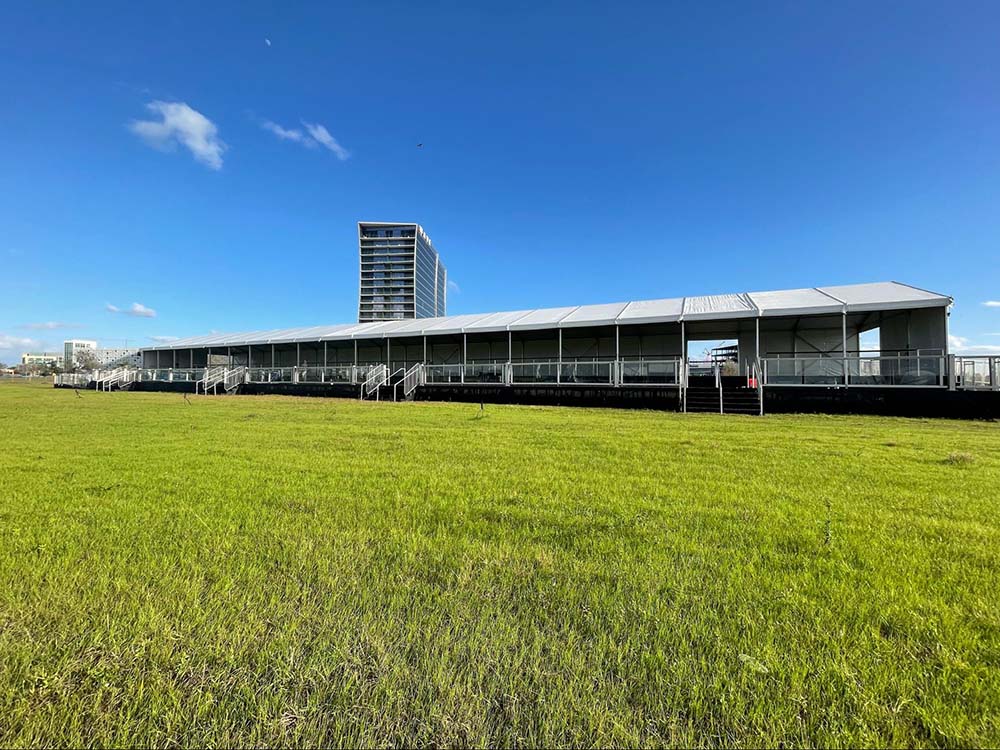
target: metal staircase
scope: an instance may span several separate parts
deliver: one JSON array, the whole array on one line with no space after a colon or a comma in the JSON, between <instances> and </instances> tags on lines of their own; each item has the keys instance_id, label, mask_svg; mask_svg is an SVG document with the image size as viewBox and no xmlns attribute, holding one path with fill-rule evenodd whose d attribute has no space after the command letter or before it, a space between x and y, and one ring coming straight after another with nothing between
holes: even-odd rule
<instances>
[{"instance_id":1,"label":"metal staircase","mask_svg":"<svg viewBox=\"0 0 1000 750\"><path fill-rule=\"evenodd\" d=\"M197 381L195 392L207 395L210 389L213 394L218 394L218 388L221 384L224 393L234 393L240 385L246 381L247 368L243 366L232 367L220 366L214 366L206 369L201 380Z\"/></svg>"},{"instance_id":2,"label":"metal staircase","mask_svg":"<svg viewBox=\"0 0 1000 750\"><path fill-rule=\"evenodd\" d=\"M686 412L703 413L763 415L763 395L759 364L755 361L747 370L746 377L722 375L722 366L716 363L712 366L710 375L693 375L685 373L684 392L682 396L682 409Z\"/></svg>"},{"instance_id":3,"label":"metal staircase","mask_svg":"<svg viewBox=\"0 0 1000 750\"><path fill-rule=\"evenodd\" d=\"M95 389L102 391L109 392L117 387L120 390L130 387L138 378L138 371L125 367L121 367L106 371L100 371L94 376Z\"/></svg>"},{"instance_id":4,"label":"metal staircase","mask_svg":"<svg viewBox=\"0 0 1000 750\"><path fill-rule=\"evenodd\" d=\"M226 370L225 366L215 366L207 368L204 372L202 379L196 382L195 392L207 395L210 388L213 393L217 393L217 386L225 380Z\"/></svg>"}]
</instances>

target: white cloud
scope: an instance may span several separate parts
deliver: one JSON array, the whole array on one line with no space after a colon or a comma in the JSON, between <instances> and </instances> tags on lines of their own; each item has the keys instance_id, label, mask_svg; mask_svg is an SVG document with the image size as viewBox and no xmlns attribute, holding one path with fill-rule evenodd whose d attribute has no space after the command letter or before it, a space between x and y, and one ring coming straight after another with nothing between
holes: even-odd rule
<instances>
[{"instance_id":1,"label":"white cloud","mask_svg":"<svg viewBox=\"0 0 1000 750\"><path fill-rule=\"evenodd\" d=\"M957 351L951 353L968 355L972 356L977 355L1000 355L1000 345L975 345L965 347Z\"/></svg>"},{"instance_id":2,"label":"white cloud","mask_svg":"<svg viewBox=\"0 0 1000 750\"><path fill-rule=\"evenodd\" d=\"M349 158L350 154L332 135L322 124L313 124L303 121L304 126L314 140L335 154L338 159L343 161Z\"/></svg>"},{"instance_id":3,"label":"white cloud","mask_svg":"<svg viewBox=\"0 0 1000 750\"><path fill-rule=\"evenodd\" d=\"M31 330L52 330L68 328L81 328L79 324L54 321L45 321L47 322L29 323L20 327Z\"/></svg>"},{"instance_id":4,"label":"white cloud","mask_svg":"<svg viewBox=\"0 0 1000 750\"><path fill-rule=\"evenodd\" d=\"M133 302L130 308L124 309L110 303L106 305L106 310L112 313L130 315L128 316L151 318L156 317L156 311L138 302Z\"/></svg>"},{"instance_id":5,"label":"white cloud","mask_svg":"<svg viewBox=\"0 0 1000 750\"><path fill-rule=\"evenodd\" d=\"M297 128L288 128L269 120L261 121L261 127L270 132L280 139L294 142L309 148L323 147L334 153L339 160L344 161L350 157L350 152L343 147L323 125L303 122L305 132Z\"/></svg>"},{"instance_id":6,"label":"white cloud","mask_svg":"<svg viewBox=\"0 0 1000 750\"><path fill-rule=\"evenodd\" d=\"M271 47L272 45L271 40L267 38L264 39L265 44L267 47Z\"/></svg>"},{"instance_id":7,"label":"white cloud","mask_svg":"<svg viewBox=\"0 0 1000 750\"><path fill-rule=\"evenodd\" d=\"M454 293L461 294L461 290L458 284L453 280L449 279L447 283L448 289Z\"/></svg>"},{"instance_id":8,"label":"white cloud","mask_svg":"<svg viewBox=\"0 0 1000 750\"><path fill-rule=\"evenodd\" d=\"M976 355L991 355L1000 354L1000 345L992 345L972 344L968 338L955 335L949 335L949 348L950 352L955 354ZM985 334L988 335L996 335L994 334Z\"/></svg>"},{"instance_id":9,"label":"white cloud","mask_svg":"<svg viewBox=\"0 0 1000 750\"><path fill-rule=\"evenodd\" d=\"M153 101L146 105L150 111L160 116L161 120L134 120L129 125L129 129L151 146L164 150L170 150L178 143L186 147L196 159L214 170L221 169L223 163L222 155L228 146L218 138L216 125L204 115L182 102Z\"/></svg>"},{"instance_id":10,"label":"white cloud","mask_svg":"<svg viewBox=\"0 0 1000 750\"><path fill-rule=\"evenodd\" d=\"M994 300L989 300L989 301L982 302L983 306L994 308L1000 308L1000 301Z\"/></svg>"},{"instance_id":11,"label":"white cloud","mask_svg":"<svg viewBox=\"0 0 1000 750\"><path fill-rule=\"evenodd\" d=\"M272 133L280 139L294 141L310 147L314 147L318 144L301 130L297 129L288 129L270 120L261 122L262 128Z\"/></svg>"},{"instance_id":12,"label":"white cloud","mask_svg":"<svg viewBox=\"0 0 1000 750\"><path fill-rule=\"evenodd\" d=\"M176 336L162 336L148 336L151 340L157 343L170 343L178 340L180 338Z\"/></svg>"},{"instance_id":13,"label":"white cloud","mask_svg":"<svg viewBox=\"0 0 1000 750\"><path fill-rule=\"evenodd\" d=\"M19 355L27 351L37 351L43 348L42 342L31 338L23 337L18 337L0 333L0 352L8 352L14 354Z\"/></svg>"}]
</instances>

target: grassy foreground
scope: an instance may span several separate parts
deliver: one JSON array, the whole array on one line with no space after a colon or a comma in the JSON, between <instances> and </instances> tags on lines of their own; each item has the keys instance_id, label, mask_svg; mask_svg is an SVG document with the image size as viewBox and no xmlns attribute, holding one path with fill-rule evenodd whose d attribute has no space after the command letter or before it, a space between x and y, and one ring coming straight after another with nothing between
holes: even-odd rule
<instances>
[{"instance_id":1,"label":"grassy foreground","mask_svg":"<svg viewBox=\"0 0 1000 750\"><path fill-rule=\"evenodd\" d=\"M178 395L57 391L45 385L0 384L0 745L631 745L1000 745L1000 425L874 418L776 416L757 418L525 407L374 403L274 397L192 397L190 406Z\"/></svg>"}]
</instances>

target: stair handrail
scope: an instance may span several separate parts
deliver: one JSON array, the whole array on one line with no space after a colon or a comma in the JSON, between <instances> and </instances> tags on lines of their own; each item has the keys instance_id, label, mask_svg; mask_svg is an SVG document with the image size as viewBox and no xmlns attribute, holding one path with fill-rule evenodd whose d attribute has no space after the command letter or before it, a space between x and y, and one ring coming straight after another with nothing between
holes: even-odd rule
<instances>
[{"instance_id":1,"label":"stair handrail","mask_svg":"<svg viewBox=\"0 0 1000 750\"><path fill-rule=\"evenodd\" d=\"M224 380L226 367L221 365L206 367L202 379L196 382L196 395L199 391L199 386L206 396L209 388L216 386L219 382Z\"/></svg>"},{"instance_id":2,"label":"stair handrail","mask_svg":"<svg viewBox=\"0 0 1000 750\"><path fill-rule=\"evenodd\" d=\"M236 366L238 367L224 369L223 380L224 389L228 392L235 390L244 380L247 367L244 366Z\"/></svg>"},{"instance_id":3,"label":"stair handrail","mask_svg":"<svg viewBox=\"0 0 1000 750\"><path fill-rule=\"evenodd\" d=\"M387 382L388 378L388 367L384 364L379 364L372 368L362 386L361 398L364 399L366 395L369 395Z\"/></svg>"},{"instance_id":4,"label":"stair handrail","mask_svg":"<svg viewBox=\"0 0 1000 750\"><path fill-rule=\"evenodd\" d=\"M113 386L121 381L123 374L124 368L116 367L106 373L106 374L100 381L99 379L98 387L105 392L109 392Z\"/></svg>"},{"instance_id":5,"label":"stair handrail","mask_svg":"<svg viewBox=\"0 0 1000 750\"><path fill-rule=\"evenodd\" d=\"M404 373L402 380L394 386L394 401L396 397L395 389L401 384L403 385L403 396L406 400L414 390L420 385L422 377L423 367L423 363L417 363Z\"/></svg>"}]
</instances>

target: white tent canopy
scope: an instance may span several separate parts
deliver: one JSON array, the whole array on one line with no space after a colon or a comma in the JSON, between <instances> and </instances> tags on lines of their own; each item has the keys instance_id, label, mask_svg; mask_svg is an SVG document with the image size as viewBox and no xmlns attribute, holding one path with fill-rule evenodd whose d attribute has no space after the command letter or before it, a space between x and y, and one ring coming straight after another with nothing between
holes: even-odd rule
<instances>
[{"instance_id":1,"label":"white tent canopy","mask_svg":"<svg viewBox=\"0 0 1000 750\"><path fill-rule=\"evenodd\" d=\"M196 348L397 337L553 329L588 326L632 325L686 321L721 320L760 317L824 315L948 306L953 300L949 297L894 281L852 285L704 296L493 313L471 314L444 317L306 327L190 337L153 347L143 347L148 351Z\"/></svg>"}]
</instances>

